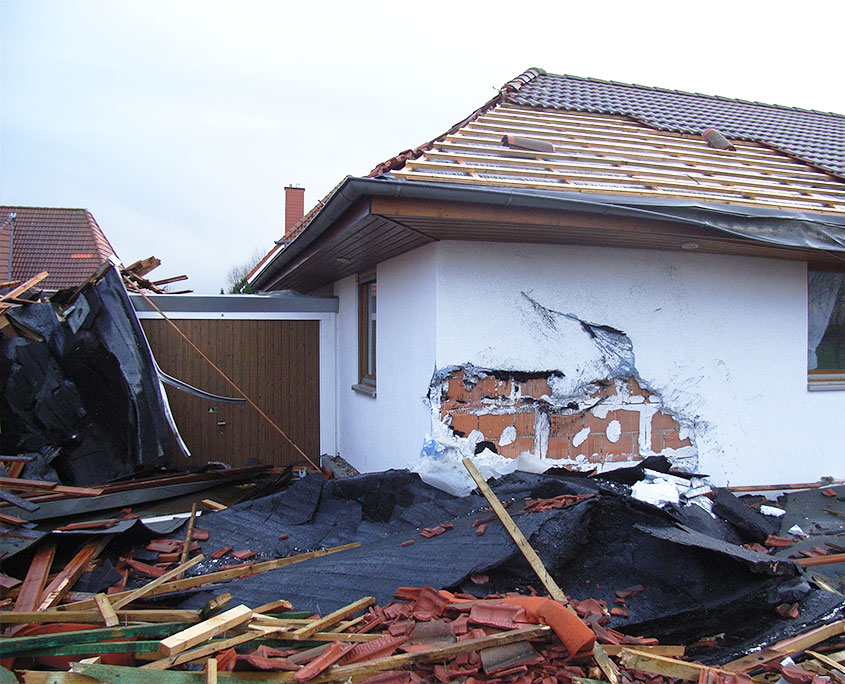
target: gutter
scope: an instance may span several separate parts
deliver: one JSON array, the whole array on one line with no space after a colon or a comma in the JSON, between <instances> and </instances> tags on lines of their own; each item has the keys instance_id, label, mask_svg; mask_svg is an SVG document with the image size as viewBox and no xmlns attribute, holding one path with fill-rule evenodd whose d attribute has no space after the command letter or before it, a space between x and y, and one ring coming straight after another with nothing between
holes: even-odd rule
<instances>
[{"instance_id":1,"label":"gutter","mask_svg":"<svg viewBox=\"0 0 845 684\"><path fill-rule=\"evenodd\" d=\"M682 200L643 197L629 198L574 192L554 192L472 186L448 185L436 182L399 180L388 176L365 178L346 176L303 231L288 245L267 262L250 283L255 290L267 286L282 268L316 240L358 200L364 196L479 203L495 206L546 209L666 221L702 228L712 229L764 243L845 253L845 215L822 215L809 212L787 212L777 209L686 202Z\"/></svg>"}]
</instances>

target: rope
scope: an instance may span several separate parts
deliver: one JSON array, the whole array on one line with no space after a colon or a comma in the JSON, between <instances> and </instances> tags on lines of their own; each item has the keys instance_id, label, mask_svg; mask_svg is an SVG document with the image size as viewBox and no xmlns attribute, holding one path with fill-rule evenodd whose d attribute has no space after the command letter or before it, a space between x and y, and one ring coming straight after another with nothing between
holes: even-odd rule
<instances>
[{"instance_id":1,"label":"rope","mask_svg":"<svg viewBox=\"0 0 845 684\"><path fill-rule=\"evenodd\" d=\"M183 339L194 350L218 373L245 399L247 403L251 406L294 448L308 463L319 471L322 469L310 458L305 453L249 396L199 349L149 298L144 292L140 293L144 299Z\"/></svg>"}]
</instances>

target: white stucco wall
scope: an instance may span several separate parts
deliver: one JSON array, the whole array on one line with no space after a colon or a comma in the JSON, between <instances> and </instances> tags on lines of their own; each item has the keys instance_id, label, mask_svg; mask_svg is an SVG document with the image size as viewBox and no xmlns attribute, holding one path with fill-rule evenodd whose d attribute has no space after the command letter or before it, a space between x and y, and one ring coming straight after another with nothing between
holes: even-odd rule
<instances>
[{"instance_id":1,"label":"white stucco wall","mask_svg":"<svg viewBox=\"0 0 845 684\"><path fill-rule=\"evenodd\" d=\"M337 319L337 440L339 454L362 472L375 471L404 466L417 456L430 425L430 412L424 402L435 366L436 296L436 245L430 245L377 265L377 320L376 351L377 393L375 399L350 389L358 380L357 280L354 276L335 283L334 292L340 299Z\"/></svg>"},{"instance_id":2,"label":"white stucco wall","mask_svg":"<svg viewBox=\"0 0 845 684\"><path fill-rule=\"evenodd\" d=\"M548 309L626 332L631 341L638 374L692 432L699 452L699 471L710 474L716 483L749 484L815 480L824 475L845 476L842 432L845 392L807 392L806 385L807 296L805 263L691 253L496 243L442 242L436 245L436 367L469 364L488 368L528 371L560 370L573 390L579 383L601 379L615 360L604 356L577 321L556 315L551 325L522 293ZM432 256L413 253L404 257L409 264L420 258L428 266ZM395 452L393 464L400 465L403 452Z\"/></svg>"}]
</instances>

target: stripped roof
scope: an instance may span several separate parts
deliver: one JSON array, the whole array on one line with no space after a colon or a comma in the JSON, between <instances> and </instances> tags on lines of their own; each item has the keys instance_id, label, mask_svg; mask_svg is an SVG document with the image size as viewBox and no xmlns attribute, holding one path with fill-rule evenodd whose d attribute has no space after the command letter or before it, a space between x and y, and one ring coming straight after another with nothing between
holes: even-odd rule
<instances>
[{"instance_id":1,"label":"stripped roof","mask_svg":"<svg viewBox=\"0 0 845 684\"><path fill-rule=\"evenodd\" d=\"M608 194L670 197L719 204L742 204L789 210L845 214L845 116L836 114L571 76L548 74L539 69L530 69L502 86L498 96L435 140L405 152L374 168L371 177L390 172L402 179ZM503 147L502 140L508 134L552 143L551 152L522 153ZM735 150L714 150L701 135L715 128L732 142Z\"/></svg>"},{"instance_id":2,"label":"stripped roof","mask_svg":"<svg viewBox=\"0 0 845 684\"><path fill-rule=\"evenodd\" d=\"M700 136L657 130L626 117L499 104L467 122L462 128L431 143L418 157L405 160L404 166L391 172L398 179L623 196L655 197L828 214L845 214L845 181L759 143L735 141L731 150L714 149ZM517 136L516 145L503 143L504 136ZM519 148L520 143L544 150Z\"/></svg>"},{"instance_id":3,"label":"stripped roof","mask_svg":"<svg viewBox=\"0 0 845 684\"><path fill-rule=\"evenodd\" d=\"M84 281L105 261L116 253L91 213L88 209L12 206L1 206L0 211L0 232L8 239L11 229L10 214L15 213L12 250L13 254L11 280L24 280L46 270L50 274L41 284L44 288L54 290L78 285ZM4 263L3 272L7 269Z\"/></svg>"},{"instance_id":4,"label":"stripped roof","mask_svg":"<svg viewBox=\"0 0 845 684\"><path fill-rule=\"evenodd\" d=\"M716 128L730 139L756 142L774 147L788 154L834 173L845 176L845 115L686 92L565 75L548 74L539 69L531 69L505 85L505 101L522 106L628 116L655 129L693 135L701 134L706 128Z\"/></svg>"}]
</instances>

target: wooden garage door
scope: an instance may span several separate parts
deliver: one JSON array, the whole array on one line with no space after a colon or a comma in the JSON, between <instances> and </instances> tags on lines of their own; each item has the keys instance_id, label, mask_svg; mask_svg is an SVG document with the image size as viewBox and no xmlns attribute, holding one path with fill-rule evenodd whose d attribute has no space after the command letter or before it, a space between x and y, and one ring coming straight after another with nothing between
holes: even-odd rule
<instances>
[{"instance_id":1,"label":"wooden garage door","mask_svg":"<svg viewBox=\"0 0 845 684\"><path fill-rule=\"evenodd\" d=\"M255 320L206 320L178 319L173 322L219 367L315 462L319 454L319 321ZM301 457L274 428L249 405L239 406L208 401L167 386L167 392L176 423L192 454L191 463L199 466L209 461L221 461L234 466L246 466L251 459L272 465L304 464ZM231 386L164 321L148 319L141 321L156 359L163 371L198 388L223 396L238 396Z\"/></svg>"}]
</instances>

